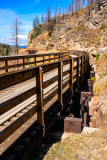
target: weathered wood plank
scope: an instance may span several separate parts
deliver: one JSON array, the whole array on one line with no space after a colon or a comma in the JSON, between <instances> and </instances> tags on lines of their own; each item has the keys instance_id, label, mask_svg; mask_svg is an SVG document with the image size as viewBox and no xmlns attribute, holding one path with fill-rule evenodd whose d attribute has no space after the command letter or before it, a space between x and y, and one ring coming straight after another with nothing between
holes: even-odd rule
<instances>
[{"instance_id":1,"label":"weathered wood plank","mask_svg":"<svg viewBox=\"0 0 107 160\"><path fill-rule=\"evenodd\" d=\"M37 106L34 106L33 108L28 111L28 112L24 114L15 121L12 123L6 128L1 132L0 133L0 144L4 142L4 140L5 140L11 135L20 127L32 117L37 111Z\"/></svg>"},{"instance_id":2,"label":"weathered wood plank","mask_svg":"<svg viewBox=\"0 0 107 160\"><path fill-rule=\"evenodd\" d=\"M11 99L1 104L0 105L0 115L1 115L14 107L27 99L35 94L36 94L36 87L34 87L28 90L23 93L19 94L18 96L14 97Z\"/></svg>"},{"instance_id":3,"label":"weathered wood plank","mask_svg":"<svg viewBox=\"0 0 107 160\"><path fill-rule=\"evenodd\" d=\"M58 65L58 100L59 104L61 107L61 113L63 109L63 92L62 94L63 87L62 89L63 81L63 62L59 62Z\"/></svg>"},{"instance_id":4,"label":"weathered wood plank","mask_svg":"<svg viewBox=\"0 0 107 160\"><path fill-rule=\"evenodd\" d=\"M69 84L70 94L72 97L73 93L73 70L74 62L72 58L70 61L70 71Z\"/></svg>"},{"instance_id":5,"label":"weathered wood plank","mask_svg":"<svg viewBox=\"0 0 107 160\"><path fill-rule=\"evenodd\" d=\"M50 87L48 86L54 83L58 80L58 76L56 76L48 80L43 83L43 89L48 88L46 87Z\"/></svg>"},{"instance_id":6,"label":"weathered wood plank","mask_svg":"<svg viewBox=\"0 0 107 160\"><path fill-rule=\"evenodd\" d=\"M53 98L58 94L58 89L55 89L54 91L45 98L44 99L44 105L45 105Z\"/></svg>"},{"instance_id":7,"label":"weathered wood plank","mask_svg":"<svg viewBox=\"0 0 107 160\"><path fill-rule=\"evenodd\" d=\"M37 91L37 104L38 108L37 113L37 120L41 126L42 125L44 128L44 111L43 96L43 71L41 67L39 67L37 71L36 83ZM43 131L43 137L45 132L46 131Z\"/></svg>"}]
</instances>

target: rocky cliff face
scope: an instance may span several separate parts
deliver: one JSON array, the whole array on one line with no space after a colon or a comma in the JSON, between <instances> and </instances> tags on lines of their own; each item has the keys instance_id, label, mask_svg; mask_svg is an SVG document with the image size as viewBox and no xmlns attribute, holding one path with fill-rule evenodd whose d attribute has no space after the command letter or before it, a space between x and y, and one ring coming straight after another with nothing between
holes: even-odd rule
<instances>
[{"instance_id":1,"label":"rocky cliff face","mask_svg":"<svg viewBox=\"0 0 107 160\"><path fill-rule=\"evenodd\" d=\"M82 50L94 52L100 52L100 50L106 52L105 50L107 50L106 45L107 47L107 1L105 0L101 2L100 10L98 10L98 6L95 4L92 5L92 6L85 8L72 16L71 14L65 15L64 18L61 18L60 24L54 24L54 26L51 32L51 36L49 38L49 34L47 30L46 29L46 23L39 26L42 28L42 32L35 38L33 37L32 39L32 35L35 35L36 29L33 29L29 34L29 36L27 46L30 49L36 49L49 50L53 49L60 50L64 50L73 49Z\"/></svg>"}]
</instances>

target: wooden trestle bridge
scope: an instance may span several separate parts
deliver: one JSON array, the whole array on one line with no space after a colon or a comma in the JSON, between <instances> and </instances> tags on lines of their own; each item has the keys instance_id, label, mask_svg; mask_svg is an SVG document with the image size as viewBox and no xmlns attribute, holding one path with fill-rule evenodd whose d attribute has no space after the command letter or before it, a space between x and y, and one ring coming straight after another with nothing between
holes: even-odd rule
<instances>
[{"instance_id":1,"label":"wooden trestle bridge","mask_svg":"<svg viewBox=\"0 0 107 160\"><path fill-rule=\"evenodd\" d=\"M10 160L16 159L19 157L23 150L26 150L26 154L23 159L27 159L29 152L29 144L31 144L30 149L34 146L39 144L41 139L44 137L57 118L65 108L67 100L66 99L69 92L70 99L78 89L81 84L86 73L89 65L89 55L87 52L73 51L66 52L45 54L35 54L15 56L6 56L0 57L0 73L1 71L0 78L0 151L1 159L12 159ZM72 54L75 55L73 59L71 56ZM11 156L6 157L9 153ZM10 154L10 149L13 152ZM17 155L18 151L20 154ZM20 140L20 145L18 144Z\"/></svg>"}]
</instances>

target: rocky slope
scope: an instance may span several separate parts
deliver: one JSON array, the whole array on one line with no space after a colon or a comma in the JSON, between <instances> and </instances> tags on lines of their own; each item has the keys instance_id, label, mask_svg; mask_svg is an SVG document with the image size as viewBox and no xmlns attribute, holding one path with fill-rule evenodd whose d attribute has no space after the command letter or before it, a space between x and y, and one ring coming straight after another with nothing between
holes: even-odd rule
<instances>
[{"instance_id":1,"label":"rocky slope","mask_svg":"<svg viewBox=\"0 0 107 160\"><path fill-rule=\"evenodd\" d=\"M60 17L61 19L60 24L54 24L53 29L51 32L51 36L49 38L49 34L47 30L46 29L46 23L39 26L42 28L42 32L35 38L34 37L36 31L35 27L29 34L29 36L27 46L30 49L36 49L49 50L53 49L58 50L66 50L70 49L79 50L83 50L88 51L94 53L101 52L106 52L107 50L107 0L102 0L102 3L99 11L98 9L96 5L96 4L91 5L93 6L87 7L79 11L78 10L78 14L74 14L72 17L72 14L65 15L64 17Z\"/></svg>"}]
</instances>

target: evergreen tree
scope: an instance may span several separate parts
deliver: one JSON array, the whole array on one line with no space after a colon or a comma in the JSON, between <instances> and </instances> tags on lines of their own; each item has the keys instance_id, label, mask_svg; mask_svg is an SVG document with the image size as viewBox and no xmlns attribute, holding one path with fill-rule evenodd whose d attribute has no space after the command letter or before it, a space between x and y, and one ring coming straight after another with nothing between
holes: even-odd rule
<instances>
[{"instance_id":1,"label":"evergreen tree","mask_svg":"<svg viewBox=\"0 0 107 160\"><path fill-rule=\"evenodd\" d=\"M73 12L72 11L72 5L70 3L69 8L69 13Z\"/></svg>"},{"instance_id":2,"label":"evergreen tree","mask_svg":"<svg viewBox=\"0 0 107 160\"><path fill-rule=\"evenodd\" d=\"M42 12L42 23L44 23L44 14Z\"/></svg>"},{"instance_id":3,"label":"evergreen tree","mask_svg":"<svg viewBox=\"0 0 107 160\"><path fill-rule=\"evenodd\" d=\"M35 26L38 26L39 24L39 19L37 15L35 21Z\"/></svg>"},{"instance_id":4,"label":"evergreen tree","mask_svg":"<svg viewBox=\"0 0 107 160\"><path fill-rule=\"evenodd\" d=\"M77 12L77 0L75 0L75 12Z\"/></svg>"},{"instance_id":5,"label":"evergreen tree","mask_svg":"<svg viewBox=\"0 0 107 160\"><path fill-rule=\"evenodd\" d=\"M71 4L72 2L72 16L73 14L73 0L72 0Z\"/></svg>"},{"instance_id":6,"label":"evergreen tree","mask_svg":"<svg viewBox=\"0 0 107 160\"><path fill-rule=\"evenodd\" d=\"M35 19L34 17L33 23L33 27L35 27L36 24Z\"/></svg>"},{"instance_id":7,"label":"evergreen tree","mask_svg":"<svg viewBox=\"0 0 107 160\"><path fill-rule=\"evenodd\" d=\"M6 45L5 55L7 55L5 56L9 55L10 46L8 45Z\"/></svg>"}]
</instances>

